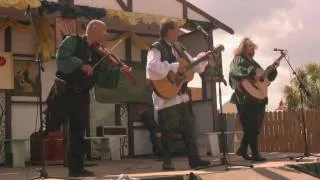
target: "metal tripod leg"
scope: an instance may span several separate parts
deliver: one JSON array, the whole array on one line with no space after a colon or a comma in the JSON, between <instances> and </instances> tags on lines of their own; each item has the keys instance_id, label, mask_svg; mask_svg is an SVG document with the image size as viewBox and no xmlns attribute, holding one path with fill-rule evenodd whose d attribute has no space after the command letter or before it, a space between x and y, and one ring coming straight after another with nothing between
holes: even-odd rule
<instances>
[{"instance_id":1,"label":"metal tripod leg","mask_svg":"<svg viewBox=\"0 0 320 180\"><path fill-rule=\"evenodd\" d=\"M209 167L225 166L225 170L229 170L231 166L240 166L252 168L254 167L253 164L249 165L242 164L238 164L230 163L229 159L227 155L228 148L227 147L227 140L225 132L226 126L226 120L224 115L223 114L222 105L221 88L221 82L218 82L219 92L219 98L220 112L219 119L220 117L221 127L221 135L223 156L220 160L221 160L221 163L219 164L215 164L204 167L195 168L198 170L201 169L211 168Z\"/></svg>"}]
</instances>

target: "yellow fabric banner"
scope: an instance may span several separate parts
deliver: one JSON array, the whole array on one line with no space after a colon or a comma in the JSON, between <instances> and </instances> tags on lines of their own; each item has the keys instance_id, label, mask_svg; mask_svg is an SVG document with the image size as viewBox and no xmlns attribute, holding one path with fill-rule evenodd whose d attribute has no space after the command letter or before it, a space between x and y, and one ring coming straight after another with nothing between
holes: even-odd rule
<instances>
[{"instance_id":1,"label":"yellow fabric banner","mask_svg":"<svg viewBox=\"0 0 320 180\"><path fill-rule=\"evenodd\" d=\"M31 26L29 25L25 25L20 23L13 19L9 18L3 18L5 19L0 19L0 31L1 31L7 28L7 27L11 27L19 31L23 31L31 29Z\"/></svg>"},{"instance_id":2,"label":"yellow fabric banner","mask_svg":"<svg viewBox=\"0 0 320 180\"><path fill-rule=\"evenodd\" d=\"M131 39L132 37L132 40L139 48L147 50L149 49L149 45L139 36L137 34L133 33Z\"/></svg>"},{"instance_id":3,"label":"yellow fabric banner","mask_svg":"<svg viewBox=\"0 0 320 180\"><path fill-rule=\"evenodd\" d=\"M11 7L22 10L23 9L27 9L29 5L32 8L40 7L41 5L41 4L40 0L0 0L0 7Z\"/></svg>"},{"instance_id":4,"label":"yellow fabric banner","mask_svg":"<svg viewBox=\"0 0 320 180\"><path fill-rule=\"evenodd\" d=\"M42 54L45 61L51 60L51 52L53 49L55 44L54 43L54 32L53 28L48 20L43 16L37 16L35 20L35 24L37 31L38 29L38 33L40 44L40 51Z\"/></svg>"},{"instance_id":5,"label":"yellow fabric banner","mask_svg":"<svg viewBox=\"0 0 320 180\"><path fill-rule=\"evenodd\" d=\"M149 50L149 46L147 42L135 33L131 31L127 31L129 32L125 32L113 38L106 40L109 42L115 41L113 42L118 43L118 41L124 42L123 41L129 38L131 38L132 42L138 46L139 48L147 50L148 48ZM81 25L77 25L80 27L79 30L80 33L78 34L84 34L85 32L85 28L81 27Z\"/></svg>"},{"instance_id":6,"label":"yellow fabric banner","mask_svg":"<svg viewBox=\"0 0 320 180\"><path fill-rule=\"evenodd\" d=\"M163 19L172 19L178 21L180 25L182 25L186 22L185 21L184 19L169 17L160 16L149 14L140 13L132 12L128 12L120 10L107 9L106 11L107 13L107 17L111 18L114 17L118 17L123 20L127 22L129 24L133 26L141 22L145 24L150 24L155 23L159 25Z\"/></svg>"},{"instance_id":7,"label":"yellow fabric banner","mask_svg":"<svg viewBox=\"0 0 320 180\"><path fill-rule=\"evenodd\" d=\"M120 41L122 42L129 38L131 38L132 42L138 46L139 48L147 50L149 47L149 45L139 36L135 33L133 32L125 32L116 37L111 39L106 40L110 42L113 41L117 43Z\"/></svg>"},{"instance_id":8,"label":"yellow fabric banner","mask_svg":"<svg viewBox=\"0 0 320 180\"><path fill-rule=\"evenodd\" d=\"M38 31L39 38L40 44L40 50L43 55L45 61L46 60L51 60L51 50L53 49L54 41L54 36L53 27L51 26L49 21L43 16L36 16L35 21L36 28ZM31 30L31 25L27 25L20 23L13 19L7 18L3 19L0 19L0 31L1 31L8 27L11 27L16 30L20 31Z\"/></svg>"}]
</instances>

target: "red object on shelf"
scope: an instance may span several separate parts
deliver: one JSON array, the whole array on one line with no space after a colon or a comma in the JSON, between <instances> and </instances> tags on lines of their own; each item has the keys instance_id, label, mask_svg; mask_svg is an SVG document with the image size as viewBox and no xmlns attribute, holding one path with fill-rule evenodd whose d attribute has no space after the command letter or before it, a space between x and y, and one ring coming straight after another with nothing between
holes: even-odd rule
<instances>
[{"instance_id":1,"label":"red object on shelf","mask_svg":"<svg viewBox=\"0 0 320 180\"><path fill-rule=\"evenodd\" d=\"M63 161L64 159L64 136L63 131L56 131L54 132L48 133L44 141L44 147L45 157L45 161L49 163L50 162L54 162Z\"/></svg>"},{"instance_id":2,"label":"red object on shelf","mask_svg":"<svg viewBox=\"0 0 320 180\"><path fill-rule=\"evenodd\" d=\"M6 63L6 59L4 57L0 56L0 66L4 66Z\"/></svg>"}]
</instances>

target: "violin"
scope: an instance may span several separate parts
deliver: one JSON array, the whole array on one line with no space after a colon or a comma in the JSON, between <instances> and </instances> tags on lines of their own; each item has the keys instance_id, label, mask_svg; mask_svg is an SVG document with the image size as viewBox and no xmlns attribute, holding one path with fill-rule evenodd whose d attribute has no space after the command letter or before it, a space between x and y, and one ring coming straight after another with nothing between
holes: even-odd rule
<instances>
[{"instance_id":1,"label":"violin","mask_svg":"<svg viewBox=\"0 0 320 180\"><path fill-rule=\"evenodd\" d=\"M112 63L116 65L119 65L121 69L121 72L123 76L127 77L135 84L136 80L134 79L132 67L131 67L127 65L116 56L110 49L103 47L103 45L101 44L95 43L97 44L93 44L92 47L95 51L103 57L103 58L96 63L93 67L94 68L99 64L105 59L110 61Z\"/></svg>"}]
</instances>

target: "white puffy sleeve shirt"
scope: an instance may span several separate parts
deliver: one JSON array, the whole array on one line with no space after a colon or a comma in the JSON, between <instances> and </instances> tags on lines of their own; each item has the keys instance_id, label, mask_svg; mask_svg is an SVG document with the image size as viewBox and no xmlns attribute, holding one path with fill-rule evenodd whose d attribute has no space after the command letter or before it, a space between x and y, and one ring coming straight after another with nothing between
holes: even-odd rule
<instances>
[{"instance_id":1,"label":"white puffy sleeve shirt","mask_svg":"<svg viewBox=\"0 0 320 180\"><path fill-rule=\"evenodd\" d=\"M148 52L147 57L146 74L146 78L150 80L158 80L162 79L166 77L169 71L171 71L175 73L177 73L179 65L178 61L174 63L169 63L167 60L161 61L161 55L160 50L159 50L155 48L151 48ZM154 92L152 94L153 103L156 110L160 110L169 107L185 102L189 102L189 98L186 93L184 94L178 95L170 99L164 99L160 97ZM205 61L198 64L198 65L194 67L193 71L198 73L202 73L209 62ZM179 57L176 51L172 48L172 51L178 60ZM195 61L199 58L193 58L188 54L189 58L193 61Z\"/></svg>"}]
</instances>

